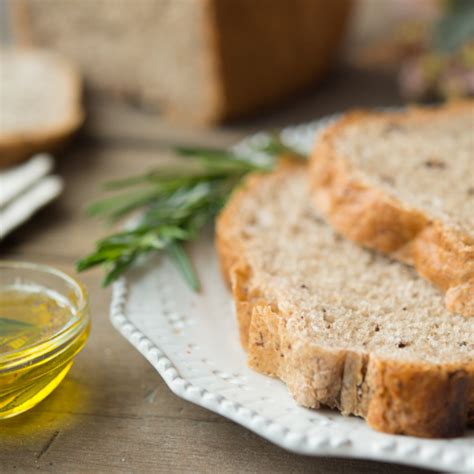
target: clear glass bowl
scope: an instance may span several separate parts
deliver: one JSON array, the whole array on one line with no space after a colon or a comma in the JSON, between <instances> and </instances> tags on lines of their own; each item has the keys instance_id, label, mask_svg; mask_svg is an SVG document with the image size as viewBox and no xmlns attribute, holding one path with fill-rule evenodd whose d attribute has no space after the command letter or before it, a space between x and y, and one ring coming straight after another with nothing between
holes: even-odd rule
<instances>
[{"instance_id":1,"label":"clear glass bowl","mask_svg":"<svg viewBox=\"0 0 474 474\"><path fill-rule=\"evenodd\" d=\"M81 350L88 336L90 327L90 317L87 294L83 286L73 278L63 272L47 266L24 262L0 261L0 292L7 296L12 291L21 291L25 288L32 289L38 294L54 295L65 309L62 313L62 323L52 328L40 325L45 321L38 321L37 326L36 337L31 339L15 337L8 347L0 342L0 419L15 416L33 407L53 391L62 380L69 370L77 353ZM8 314L12 307L5 303L8 297L4 297L0 302L0 314L3 324L0 328L0 341L8 340L9 319Z\"/></svg>"}]
</instances>

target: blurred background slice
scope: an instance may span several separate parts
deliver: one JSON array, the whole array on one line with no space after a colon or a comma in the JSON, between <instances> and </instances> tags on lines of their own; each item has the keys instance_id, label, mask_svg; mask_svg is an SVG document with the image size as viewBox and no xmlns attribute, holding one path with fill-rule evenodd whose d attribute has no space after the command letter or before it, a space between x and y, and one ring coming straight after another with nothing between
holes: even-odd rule
<instances>
[{"instance_id":1,"label":"blurred background slice","mask_svg":"<svg viewBox=\"0 0 474 474\"><path fill-rule=\"evenodd\" d=\"M333 61L349 22L352 0L192 0L16 0L10 2L13 36L18 45L36 45L56 49L74 59L80 66L90 87L95 90L118 93L159 108L186 121L213 123L253 112L314 84L325 74Z\"/></svg>"},{"instance_id":2,"label":"blurred background slice","mask_svg":"<svg viewBox=\"0 0 474 474\"><path fill-rule=\"evenodd\" d=\"M276 106L288 102L302 92L315 90L334 64L343 61L345 69L380 72L398 82L401 97L408 101L436 100L474 95L474 0L126 0L0 0L8 5L8 19L3 18L2 30L10 29L9 39L17 46L38 47L56 50L77 63L84 76L87 89L93 93L92 106L97 98L118 97L153 112L157 111L182 123L215 124L231 119L265 113Z\"/></svg>"},{"instance_id":3,"label":"blurred background slice","mask_svg":"<svg viewBox=\"0 0 474 474\"><path fill-rule=\"evenodd\" d=\"M357 39L352 45L350 58L353 66L368 70L383 70L392 72L397 78L401 95L405 100L418 101L460 98L474 95L474 0L359 0L353 31Z\"/></svg>"},{"instance_id":4,"label":"blurred background slice","mask_svg":"<svg viewBox=\"0 0 474 474\"><path fill-rule=\"evenodd\" d=\"M0 168L29 158L36 153L47 151L56 151L82 123L84 116L81 104L81 77L74 64L57 53L33 48L26 49L8 48L0 48Z\"/></svg>"}]
</instances>

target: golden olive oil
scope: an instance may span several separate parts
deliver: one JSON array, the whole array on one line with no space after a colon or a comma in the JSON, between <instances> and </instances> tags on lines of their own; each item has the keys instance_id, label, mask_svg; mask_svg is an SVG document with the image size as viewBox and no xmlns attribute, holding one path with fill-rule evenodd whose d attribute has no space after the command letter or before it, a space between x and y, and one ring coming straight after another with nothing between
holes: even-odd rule
<instances>
[{"instance_id":1,"label":"golden olive oil","mask_svg":"<svg viewBox=\"0 0 474 474\"><path fill-rule=\"evenodd\" d=\"M16 415L32 407L50 393L62 380L71 366L74 355L82 348L87 337L88 327L81 331L70 331L79 319L73 307L63 296L41 287L25 286L9 287L0 290L0 419Z\"/></svg>"}]
</instances>

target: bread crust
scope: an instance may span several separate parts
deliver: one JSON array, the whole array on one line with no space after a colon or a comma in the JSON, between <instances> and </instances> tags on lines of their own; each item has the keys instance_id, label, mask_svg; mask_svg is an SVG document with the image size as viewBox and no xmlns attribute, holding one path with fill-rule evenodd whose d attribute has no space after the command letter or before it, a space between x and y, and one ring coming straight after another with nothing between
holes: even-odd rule
<instances>
[{"instance_id":1,"label":"bread crust","mask_svg":"<svg viewBox=\"0 0 474 474\"><path fill-rule=\"evenodd\" d=\"M413 108L401 113L388 114L358 111L348 114L328 129L317 142L311 156L310 167L312 195L316 206L334 228L344 236L364 246L384 253L415 267L419 274L445 292L445 305L449 311L467 316L474 316L474 238L419 210L407 207L401 200L385 191L365 182L358 171L347 158L337 153L334 142L346 127L367 119L385 121L389 123L411 122L415 124L430 120L434 116L455 114L462 109L474 109L474 101L463 101L435 109Z\"/></svg>"},{"instance_id":2,"label":"bread crust","mask_svg":"<svg viewBox=\"0 0 474 474\"><path fill-rule=\"evenodd\" d=\"M323 406L339 409L344 415L352 414L365 418L371 427L383 432L433 438L460 436L470 421L474 422L474 364L468 364L462 367L386 360L369 353L346 350L329 350L316 344L304 336L305 319L295 320L296 316L282 313L276 301L271 301L252 278L252 262L247 260L244 243L235 231L241 224L239 215L242 199L257 189L261 179L272 179L272 176L254 175L236 192L218 218L216 229L216 245L224 278L231 288L236 308L241 342L247 353L249 366L257 371L280 379L286 383L290 392L299 404L312 408ZM286 164L272 175L290 172L293 165Z\"/></svg>"},{"instance_id":3,"label":"bread crust","mask_svg":"<svg viewBox=\"0 0 474 474\"><path fill-rule=\"evenodd\" d=\"M351 0L338 0L329 2L325 0L267 1L241 0L235 3L218 0L206 0L207 9L206 24L211 39L212 85L218 92L218 99L213 104L213 108L206 118L210 124L238 118L272 104L312 85L323 77L331 67L334 54L338 49L349 21L353 6ZM280 38L285 38L283 43L276 47L268 40L273 37L277 44ZM258 21L263 13L266 18L265 22ZM286 74L290 69L293 74ZM304 61L298 60L304 56Z\"/></svg>"},{"instance_id":4,"label":"bread crust","mask_svg":"<svg viewBox=\"0 0 474 474\"><path fill-rule=\"evenodd\" d=\"M45 151L53 152L62 146L82 124L84 120L84 112L81 106L81 101L82 87L80 75L75 66L65 59L59 56L56 59L59 67L61 68L65 80L69 82L70 97L68 98L70 105L69 114L62 123L53 127L41 128L34 130L5 133L0 133L0 168L9 166L29 158L34 154ZM20 55L24 51L31 51L26 48L18 50Z\"/></svg>"}]
</instances>

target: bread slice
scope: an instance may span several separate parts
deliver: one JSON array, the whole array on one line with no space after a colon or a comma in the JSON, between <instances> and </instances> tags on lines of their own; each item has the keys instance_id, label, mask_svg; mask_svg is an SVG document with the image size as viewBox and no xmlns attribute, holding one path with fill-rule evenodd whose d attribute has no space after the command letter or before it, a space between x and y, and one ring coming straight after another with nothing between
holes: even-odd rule
<instances>
[{"instance_id":1,"label":"bread slice","mask_svg":"<svg viewBox=\"0 0 474 474\"><path fill-rule=\"evenodd\" d=\"M448 313L444 307L441 294L410 267L364 249L336 234L313 208L309 198L307 169L299 165L287 165L270 174L253 176L234 195L218 218L216 243L224 275L231 286L239 322L241 341L248 354L248 363L254 370L282 379L298 403L307 407L317 408L323 405L366 418L370 426L380 431L426 437L449 437L461 435L469 420L474 423L474 319Z\"/></svg>"},{"instance_id":2,"label":"bread slice","mask_svg":"<svg viewBox=\"0 0 474 474\"><path fill-rule=\"evenodd\" d=\"M412 108L402 112L387 113L355 112L347 115L327 130L322 139L318 140L311 157L311 177L314 202L322 214L342 235L363 245L390 255L414 266L419 274L446 292L445 303L450 311L474 317L474 101L466 101L437 108Z\"/></svg>"},{"instance_id":3,"label":"bread slice","mask_svg":"<svg viewBox=\"0 0 474 474\"><path fill-rule=\"evenodd\" d=\"M57 54L41 50L1 49L0 54L0 101L1 105L0 124L0 166L5 166L27 158L38 152L53 151L82 123L84 115L80 104L81 86L80 77L74 66Z\"/></svg>"}]
</instances>

